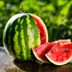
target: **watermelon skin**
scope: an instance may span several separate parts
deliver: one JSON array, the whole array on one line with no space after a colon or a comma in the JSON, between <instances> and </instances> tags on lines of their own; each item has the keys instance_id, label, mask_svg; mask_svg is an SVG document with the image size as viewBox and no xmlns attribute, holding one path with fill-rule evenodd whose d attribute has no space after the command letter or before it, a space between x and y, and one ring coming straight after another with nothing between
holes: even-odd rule
<instances>
[{"instance_id":1,"label":"watermelon skin","mask_svg":"<svg viewBox=\"0 0 72 72\"><path fill-rule=\"evenodd\" d=\"M30 14L26 13L23 13L19 14L14 15L16 16L11 17L9 21L8 21L4 30L3 36L3 40L4 48L5 48L9 51L6 52L8 52L16 59L18 59L22 61L27 60L31 60L31 48L33 48L41 44L39 31L38 28L37 24L36 23Z\"/></svg>"},{"instance_id":2,"label":"watermelon skin","mask_svg":"<svg viewBox=\"0 0 72 72\"><path fill-rule=\"evenodd\" d=\"M45 55L50 62L56 65L63 65L69 63L72 59L72 43L68 44L60 45L58 42L57 45L56 43L46 55L45 53Z\"/></svg>"}]
</instances>

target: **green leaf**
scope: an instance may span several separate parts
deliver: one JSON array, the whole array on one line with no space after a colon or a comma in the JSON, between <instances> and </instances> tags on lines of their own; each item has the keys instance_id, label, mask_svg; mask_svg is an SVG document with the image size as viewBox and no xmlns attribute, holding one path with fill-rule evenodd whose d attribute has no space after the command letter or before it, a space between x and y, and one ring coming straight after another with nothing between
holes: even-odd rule
<instances>
[{"instance_id":1,"label":"green leaf","mask_svg":"<svg viewBox=\"0 0 72 72\"><path fill-rule=\"evenodd\" d=\"M57 0L58 7L59 6L61 6L67 3L69 1L67 0Z\"/></svg>"},{"instance_id":2,"label":"green leaf","mask_svg":"<svg viewBox=\"0 0 72 72\"><path fill-rule=\"evenodd\" d=\"M70 1L70 2L66 4L60 12L60 14L64 15L65 17L68 13L71 5L72 5L72 1Z\"/></svg>"},{"instance_id":3,"label":"green leaf","mask_svg":"<svg viewBox=\"0 0 72 72\"><path fill-rule=\"evenodd\" d=\"M4 1L0 1L0 7L1 9L4 5Z\"/></svg>"},{"instance_id":4,"label":"green leaf","mask_svg":"<svg viewBox=\"0 0 72 72\"><path fill-rule=\"evenodd\" d=\"M53 5L54 4L49 4L45 6L44 6L42 10L45 11L46 10L50 11L54 11L55 9Z\"/></svg>"}]
</instances>

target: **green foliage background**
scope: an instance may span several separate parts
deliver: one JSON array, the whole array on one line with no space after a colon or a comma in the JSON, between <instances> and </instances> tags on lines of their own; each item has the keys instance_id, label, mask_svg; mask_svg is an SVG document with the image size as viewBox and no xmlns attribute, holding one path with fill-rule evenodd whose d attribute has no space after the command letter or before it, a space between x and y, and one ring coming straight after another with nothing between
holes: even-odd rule
<instances>
[{"instance_id":1,"label":"green foliage background","mask_svg":"<svg viewBox=\"0 0 72 72\"><path fill-rule=\"evenodd\" d=\"M18 13L24 12L33 13L41 17L46 25L48 30L49 37L49 41L53 41L59 39L71 39L72 41L72 0L0 0L0 46L4 45L3 44L2 40L3 38L2 39L3 35L3 32L5 25L11 16L12 16Z\"/></svg>"}]
</instances>

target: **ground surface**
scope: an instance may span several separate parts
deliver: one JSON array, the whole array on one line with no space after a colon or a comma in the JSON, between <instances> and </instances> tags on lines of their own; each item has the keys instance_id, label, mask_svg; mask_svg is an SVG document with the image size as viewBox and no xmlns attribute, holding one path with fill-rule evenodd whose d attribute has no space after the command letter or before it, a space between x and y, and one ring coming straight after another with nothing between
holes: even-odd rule
<instances>
[{"instance_id":1,"label":"ground surface","mask_svg":"<svg viewBox=\"0 0 72 72\"><path fill-rule=\"evenodd\" d=\"M12 61L12 59L9 54L7 54L3 47L0 47L0 72L72 72L72 63L62 66L56 66L52 64L46 64L40 65L35 62L29 62L31 61L26 62L22 62L15 60L16 61Z\"/></svg>"}]
</instances>

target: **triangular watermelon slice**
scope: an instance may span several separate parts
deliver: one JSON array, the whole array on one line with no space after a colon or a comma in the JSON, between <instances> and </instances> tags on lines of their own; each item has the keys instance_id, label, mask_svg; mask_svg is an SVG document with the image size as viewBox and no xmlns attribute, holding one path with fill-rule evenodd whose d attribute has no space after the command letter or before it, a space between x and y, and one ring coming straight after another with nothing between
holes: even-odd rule
<instances>
[{"instance_id":1,"label":"triangular watermelon slice","mask_svg":"<svg viewBox=\"0 0 72 72\"><path fill-rule=\"evenodd\" d=\"M32 48L32 50L36 58L40 61L44 63L48 61L47 60L45 56L46 53L53 47L55 43L51 43L47 42L48 43L45 43L35 48Z\"/></svg>"},{"instance_id":2,"label":"triangular watermelon slice","mask_svg":"<svg viewBox=\"0 0 72 72\"><path fill-rule=\"evenodd\" d=\"M40 17L34 14L30 14L34 19L36 23L38 26L38 27L40 34L41 44L46 43L44 42L48 42L48 32L46 27L44 23Z\"/></svg>"},{"instance_id":3,"label":"triangular watermelon slice","mask_svg":"<svg viewBox=\"0 0 72 72\"><path fill-rule=\"evenodd\" d=\"M52 47L50 51L46 54L45 55L50 62L56 65L63 65L69 63L72 59L72 43L68 44L60 45L58 42L56 45Z\"/></svg>"}]
</instances>

